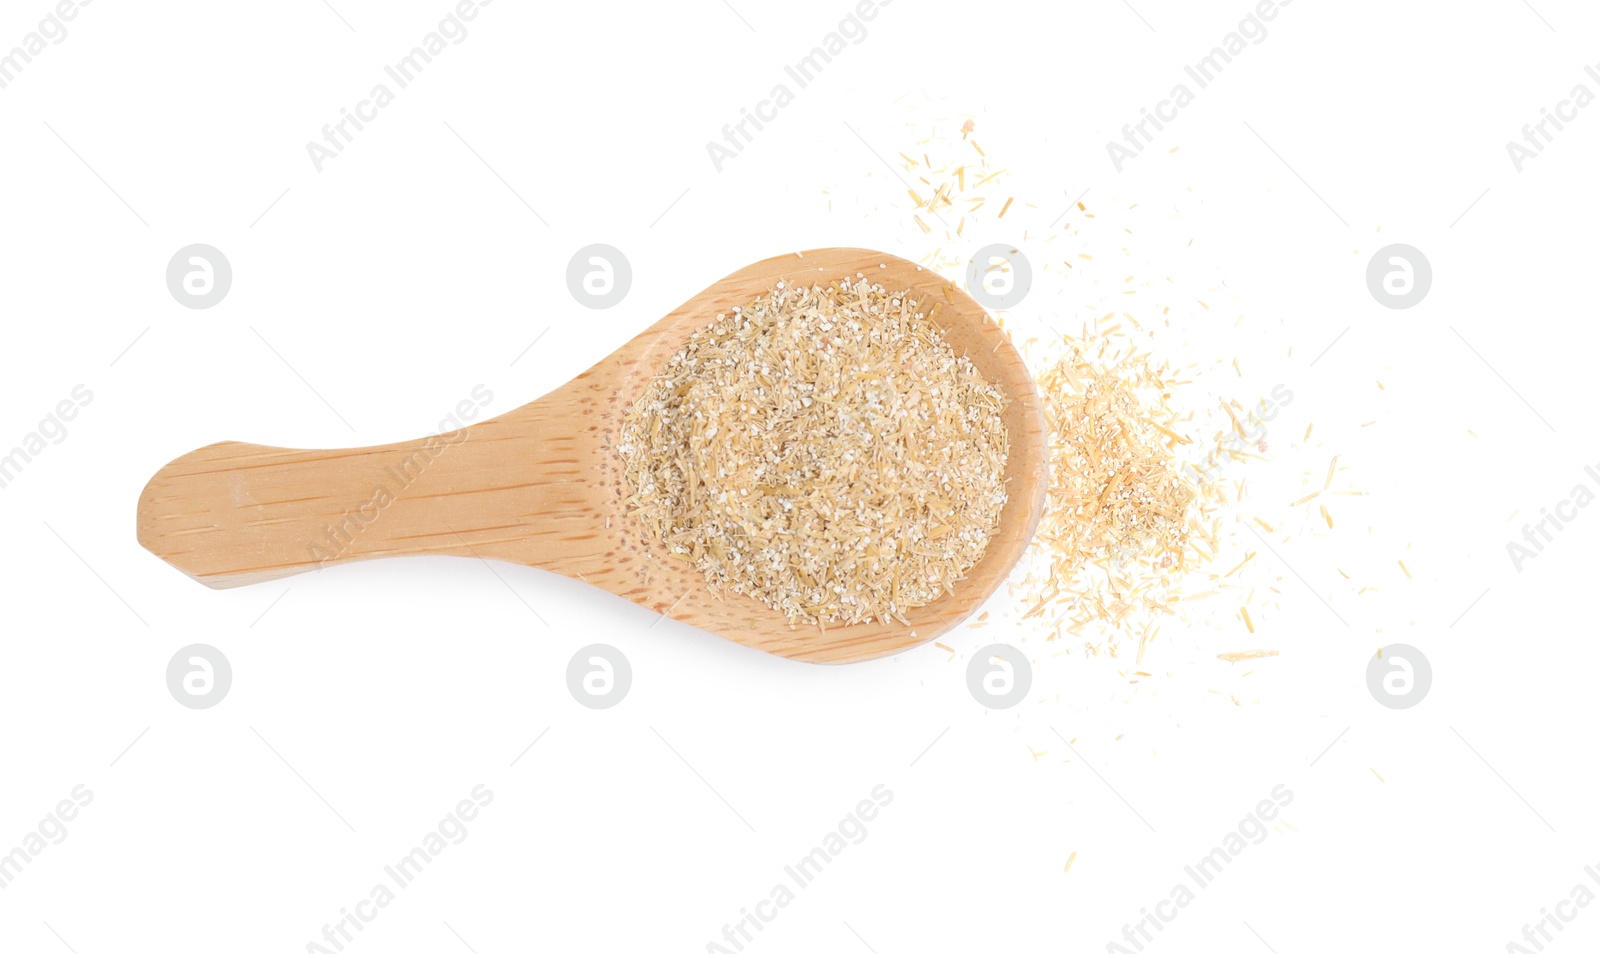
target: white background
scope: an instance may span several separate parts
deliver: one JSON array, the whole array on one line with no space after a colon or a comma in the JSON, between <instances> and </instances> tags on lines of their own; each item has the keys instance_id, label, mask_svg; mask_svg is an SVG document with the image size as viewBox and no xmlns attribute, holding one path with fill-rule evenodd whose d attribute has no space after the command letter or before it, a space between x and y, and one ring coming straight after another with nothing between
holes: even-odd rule
<instances>
[{"instance_id":1,"label":"white background","mask_svg":"<svg viewBox=\"0 0 1600 954\"><path fill-rule=\"evenodd\" d=\"M1243 0L947 3L897 1L720 174L704 150L851 9L843 0L533 5L501 0L319 174L304 150L451 9L444 0L135 5L99 1L0 92L0 284L4 322L0 449L8 450L80 382L95 399L0 495L5 562L0 678L0 853L16 846L79 783L95 798L0 894L0 946L9 951L303 951L480 782L495 800L347 949L380 951L705 950L878 784L895 799L747 951L1104 951L1279 783L1294 791L1292 806L1147 948L1159 951L1500 951L1600 864L1591 772L1596 636L1590 601L1600 510L1587 510L1519 574L1504 546L1600 463L1593 404L1596 106L1517 173L1504 147L1600 63L1596 10L1575 0L1444 4L1298 1L1120 175L1104 151L1253 8ZM378 561L222 593L205 590L137 546L133 512L141 486L166 460L222 438L315 448L422 436L480 382L505 412L562 383L717 277L760 257L833 244L922 256L939 245L913 225L896 155L970 118L1017 204L943 253L1012 241L1040 265L1089 249L1099 264L1048 272L1013 321L1079 326L1136 274L1141 315L1172 307L1173 327L1151 346L1247 404L1283 383L1295 393L1265 462L1248 463L1249 506L1277 529L1237 581L1254 592L1255 635L1236 618L1237 593L1166 625L1142 668L996 621L885 661L821 668L763 656L547 573L451 558ZM1410 711L1380 708L1365 688L1366 660L1393 641L1416 645L1433 662L1433 691ZM1033 690L1016 709L986 710L966 690L966 661L996 640L1019 645L1033 662ZM1366 261L1390 241L1422 248L1435 269L1432 293L1411 310L1382 308L1366 290ZM563 280L572 251L595 241L622 248L635 269L627 299L605 312L579 306ZM181 308L163 284L172 253L198 241L223 249L235 272L231 293L210 311ZM169 657L195 641L216 645L233 663L232 693L204 712L176 705L163 680ZM616 709L581 708L564 685L568 658L598 640L631 659L634 688ZM20 41L52 7L44 0L9 0L0 11L0 51ZM1318 488L1338 453L1336 529L1290 501ZM1555 943L1573 951L1600 941L1600 908L1587 908ZM1260 647L1282 655L1230 666L1216 654ZM1090 218L1050 225L1083 191Z\"/></svg>"}]
</instances>

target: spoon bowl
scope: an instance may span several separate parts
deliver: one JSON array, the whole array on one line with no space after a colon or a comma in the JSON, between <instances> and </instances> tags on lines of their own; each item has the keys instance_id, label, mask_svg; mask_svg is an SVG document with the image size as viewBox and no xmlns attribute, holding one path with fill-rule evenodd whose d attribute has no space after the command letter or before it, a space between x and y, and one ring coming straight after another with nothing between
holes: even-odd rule
<instances>
[{"instance_id":1,"label":"spoon bowl","mask_svg":"<svg viewBox=\"0 0 1600 954\"><path fill-rule=\"evenodd\" d=\"M295 450L232 441L192 451L161 468L143 490L137 513L138 540L146 549L209 587L223 588L265 581L341 563L386 556L440 554L507 561L561 573L735 642L778 655L822 664L855 661L891 654L938 637L960 623L1000 586L1024 551L1044 510L1047 438L1038 395L1023 359L995 321L966 293L935 273L892 255L863 249L829 248L773 258L747 266L713 284L567 384L508 413L441 435L393 444L336 450ZM875 621L836 626L791 625L780 613L746 595L709 593L700 570L668 554L625 510L623 477L613 442L622 418L665 361L718 314L750 303L780 282L829 284L859 276L894 291L909 290L958 355L962 354L1010 400L1002 418L1008 430L1007 503L982 559L948 594L905 613L908 624Z\"/></svg>"}]
</instances>

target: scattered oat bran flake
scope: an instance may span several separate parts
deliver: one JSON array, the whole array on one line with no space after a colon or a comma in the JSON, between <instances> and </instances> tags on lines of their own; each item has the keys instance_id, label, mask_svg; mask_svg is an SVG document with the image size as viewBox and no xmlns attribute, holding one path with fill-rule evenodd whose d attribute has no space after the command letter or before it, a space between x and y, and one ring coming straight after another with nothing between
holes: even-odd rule
<instances>
[{"instance_id":1,"label":"scattered oat bran flake","mask_svg":"<svg viewBox=\"0 0 1600 954\"><path fill-rule=\"evenodd\" d=\"M1025 616L1045 619L1052 639L1067 635L1091 636L1086 626L1108 633L1149 626L1160 616L1173 615L1185 574L1210 563L1217 554L1216 526L1203 521L1221 503L1221 486L1195 483L1186 478L1177 448L1193 442L1179 430L1187 428L1158 397L1176 385L1171 371L1128 345L1125 338L1101 331L1081 338L1060 337L1061 351L1037 378L1051 440L1049 490L1044 517L1034 540L1036 557L1022 588L1032 606Z\"/></svg>"}]
</instances>

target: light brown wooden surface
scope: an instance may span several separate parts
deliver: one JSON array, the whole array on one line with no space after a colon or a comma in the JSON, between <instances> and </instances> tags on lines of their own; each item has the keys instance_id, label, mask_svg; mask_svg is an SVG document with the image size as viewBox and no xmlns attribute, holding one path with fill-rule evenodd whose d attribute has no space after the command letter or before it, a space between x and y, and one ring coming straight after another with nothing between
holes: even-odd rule
<instances>
[{"instance_id":1,"label":"light brown wooden surface","mask_svg":"<svg viewBox=\"0 0 1600 954\"><path fill-rule=\"evenodd\" d=\"M525 564L579 579L668 616L757 649L812 662L847 662L887 655L935 638L961 622L1001 584L1030 541L1044 504L1047 441L1038 396L1023 360L997 325L967 294L936 274L893 256L862 249L824 249L764 260L717 282L566 385L509 413L436 438L344 450L295 450L232 442L213 444L172 461L149 480L136 514L139 542L156 555L210 587L239 586L360 559L415 554L474 556ZM912 625L872 623L833 628L791 627L774 611L749 597L710 595L698 570L665 554L622 510L622 480L611 443L620 417L658 367L692 332L735 305L746 304L781 280L810 283L853 278L858 272L892 290L913 289L928 307L956 352L968 354L984 377L1002 387L1012 401L1004 417L1012 445L1007 470L1009 500L983 560L952 594L906 614Z\"/></svg>"}]
</instances>

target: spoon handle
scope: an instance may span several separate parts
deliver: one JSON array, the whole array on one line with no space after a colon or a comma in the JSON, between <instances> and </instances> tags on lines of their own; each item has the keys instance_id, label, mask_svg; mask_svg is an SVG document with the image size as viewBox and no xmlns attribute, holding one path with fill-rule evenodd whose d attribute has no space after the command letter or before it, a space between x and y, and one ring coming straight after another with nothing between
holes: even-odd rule
<instances>
[{"instance_id":1,"label":"spoon handle","mask_svg":"<svg viewBox=\"0 0 1600 954\"><path fill-rule=\"evenodd\" d=\"M511 559L575 575L601 567L611 541L591 472L581 464L593 450L583 437L542 437L560 423L532 414L510 415L432 437L386 445L334 450L296 450L228 441L199 449L168 463L150 480L141 497L137 519L138 539L148 550L207 586L223 588L265 581L331 565L384 556L435 554Z\"/></svg>"}]
</instances>

